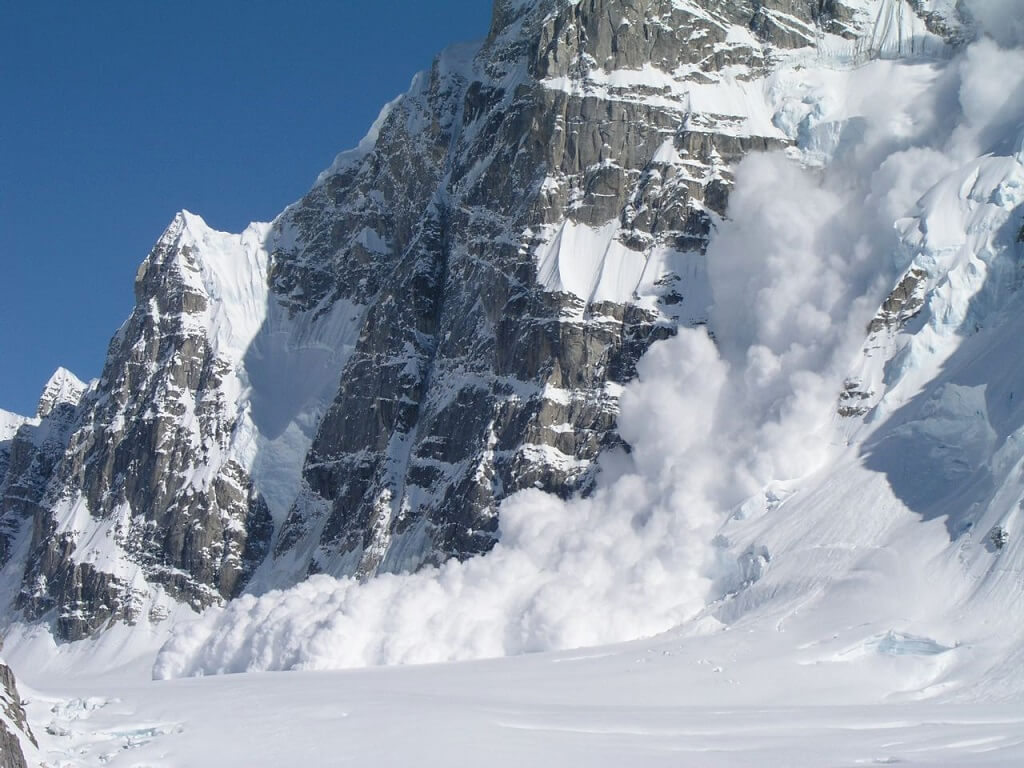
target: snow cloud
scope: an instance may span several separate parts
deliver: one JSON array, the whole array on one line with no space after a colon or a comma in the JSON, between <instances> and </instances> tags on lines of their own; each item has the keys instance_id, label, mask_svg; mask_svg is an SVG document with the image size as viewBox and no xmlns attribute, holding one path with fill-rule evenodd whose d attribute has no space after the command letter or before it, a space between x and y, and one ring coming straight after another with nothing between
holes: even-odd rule
<instances>
[{"instance_id":1,"label":"snow cloud","mask_svg":"<svg viewBox=\"0 0 1024 768\"><path fill-rule=\"evenodd\" d=\"M1003 46L1011 47L1024 45L1024 16L1019 0L963 0L963 6L970 16L975 21L982 32L990 36Z\"/></svg>"},{"instance_id":2,"label":"snow cloud","mask_svg":"<svg viewBox=\"0 0 1024 768\"><path fill-rule=\"evenodd\" d=\"M750 156L739 165L728 212L707 250L714 342L704 328L688 329L650 349L621 400L620 430L634 453L610 458L599 489L589 498L564 501L534 490L516 494L502 505L500 543L488 555L412 574L382 576L365 583L319 575L290 589L241 598L177 629L156 660L155 677L278 669L316 669L455 660L602 644L656 634L698 614L716 592L735 583L737 553L716 536L725 518L773 482L802 478L826 460L833 446L836 397L847 369L863 341L864 327L910 257L901 253L893 225L947 170L965 161L961 153L990 127L994 94L970 85L983 57L1017 55L982 42L941 73L934 65L875 62L854 72L829 73L815 94L795 93L792 103L771 105L798 116L809 98L817 102L808 119L850 127L825 169L808 169L782 153ZM858 110L845 103L866 77L867 93L960 92L952 104L967 116L968 132L951 136L956 120L936 125L934 100L901 99L900 112L872 97ZM813 125L805 123L797 133L814 137Z\"/></svg>"},{"instance_id":3,"label":"snow cloud","mask_svg":"<svg viewBox=\"0 0 1024 768\"><path fill-rule=\"evenodd\" d=\"M717 497L726 478L707 445L714 439L715 410L726 384L727 368L705 332L689 331L652 351L640 364L640 378L623 399L624 435L637 444L635 466L590 498L565 501L534 490L511 497L502 508L501 542L489 555L408 575L384 575L363 584L318 575L289 590L239 598L223 610L208 611L198 622L180 628L158 657L156 677L266 669L310 669L443 661L583 646L655 634L688 618L702 607L710 591L713 550L707 545L719 516Z\"/></svg>"},{"instance_id":4,"label":"snow cloud","mask_svg":"<svg viewBox=\"0 0 1024 768\"><path fill-rule=\"evenodd\" d=\"M964 121L957 129L958 150L965 155L977 155L990 152L1002 154L1013 151L1014 147L1006 146L1005 142L1019 138L1024 129L1024 48L1008 49L1001 48L989 39L983 39L970 46L958 64L961 81L959 96Z\"/></svg>"}]
</instances>

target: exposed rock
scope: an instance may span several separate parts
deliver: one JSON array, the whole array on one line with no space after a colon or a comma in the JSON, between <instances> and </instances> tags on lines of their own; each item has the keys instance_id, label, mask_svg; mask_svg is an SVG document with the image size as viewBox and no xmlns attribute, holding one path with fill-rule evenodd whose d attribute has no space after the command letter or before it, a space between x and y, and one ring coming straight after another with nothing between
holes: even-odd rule
<instances>
[{"instance_id":1,"label":"exposed rock","mask_svg":"<svg viewBox=\"0 0 1024 768\"><path fill-rule=\"evenodd\" d=\"M986 543L991 552L1001 551L1009 542L1010 537L1008 531L1003 527L997 525L990 530Z\"/></svg>"},{"instance_id":2,"label":"exposed rock","mask_svg":"<svg viewBox=\"0 0 1024 768\"><path fill-rule=\"evenodd\" d=\"M41 513L36 515L29 562L18 605L29 619L43 618L52 610L60 636L71 639L83 637L114 619L135 621L146 600L146 583L160 585L170 596L199 608L237 594L265 553L271 529L267 509L238 462L222 455L235 425L224 392L230 365L213 347L202 318L211 298L203 290L195 244L189 236L186 217L180 215L141 267L136 283L137 309L113 341L97 391L87 396L70 442L49 485ZM123 564L111 572L93 563L117 563L119 557Z\"/></svg>"},{"instance_id":3,"label":"exposed rock","mask_svg":"<svg viewBox=\"0 0 1024 768\"><path fill-rule=\"evenodd\" d=\"M48 510L43 501L47 486L56 467L64 456L70 435L77 422L79 405L87 386L62 367L51 378L45 387L34 419L20 419L16 427L6 440L0 434L0 570L6 567L14 554L20 539L27 535L33 520L44 518Z\"/></svg>"},{"instance_id":4,"label":"exposed rock","mask_svg":"<svg viewBox=\"0 0 1024 768\"><path fill-rule=\"evenodd\" d=\"M847 379L839 396L838 414L842 417L849 418L862 416L869 411L868 403L873 396L873 392L865 389L863 383L856 379Z\"/></svg>"},{"instance_id":5,"label":"exposed rock","mask_svg":"<svg viewBox=\"0 0 1024 768\"><path fill-rule=\"evenodd\" d=\"M620 247L641 264L659 249L700 257L716 211L724 212L730 166L748 152L784 146L782 135L752 135L736 129L736 119L696 112L685 98L644 98L665 88L604 89L601 73L655 67L670 79L681 66L707 80L723 66L744 65L752 74L765 65L765 48L750 34L728 43L729 30L766 11L724 4L710 22L668 2L545 4L517 13L500 2L490 37L479 51L450 50L387 115L373 151L358 167L342 166L276 225L302 248L276 253L275 288L299 306L348 290L347 299L370 306L363 331L307 459L302 492L276 545L276 555L313 551L308 570L360 575L404 569L487 551L496 539L500 499L529 486L565 495L588 488L599 451L616 444L617 387L633 377L635 363L653 341L672 333L677 322L702 322L705 308L680 300L700 287L663 273L644 297L634 290L609 302L539 281L536 252L572 232L611 226L614 235L592 247ZM765 21L762 39L803 45L812 37L794 38ZM381 251L367 254L365 232Z\"/></svg>"},{"instance_id":6,"label":"exposed rock","mask_svg":"<svg viewBox=\"0 0 1024 768\"><path fill-rule=\"evenodd\" d=\"M39 747L28 723L13 673L7 665L0 662L0 767L5 768L28 768L25 752L28 746Z\"/></svg>"},{"instance_id":7,"label":"exposed rock","mask_svg":"<svg viewBox=\"0 0 1024 768\"><path fill-rule=\"evenodd\" d=\"M886 330L897 330L918 313L924 305L927 275L925 271L917 267L909 269L887 298L879 311L868 326L869 335Z\"/></svg>"}]
</instances>

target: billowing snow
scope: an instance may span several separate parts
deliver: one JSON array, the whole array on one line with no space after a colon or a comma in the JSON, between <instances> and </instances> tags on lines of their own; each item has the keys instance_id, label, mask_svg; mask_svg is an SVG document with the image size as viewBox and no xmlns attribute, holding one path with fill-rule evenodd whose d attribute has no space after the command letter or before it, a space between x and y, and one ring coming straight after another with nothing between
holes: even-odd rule
<instances>
[{"instance_id":1,"label":"billowing snow","mask_svg":"<svg viewBox=\"0 0 1024 768\"><path fill-rule=\"evenodd\" d=\"M871 315L898 274L900 249L944 253L950 237L931 249L906 233L901 246L890 213L941 204L972 211L971 194L942 194L948 180L919 179L922 189L879 186L896 169L916 161L924 146L946 157L948 167L957 167L963 137L923 120L908 126L885 110L863 110L859 131L821 179L779 156L752 157L739 167L730 215L708 252L717 350L700 331L688 331L653 349L640 365L640 379L622 395L622 434L635 446L633 469L611 481L590 499L562 502L538 493L519 494L502 508L502 543L488 556L408 576L387 576L365 585L321 577L286 591L242 600L179 631L157 661L158 676L258 669L308 669L460 659L608 642L662 631L700 612L705 600L737 579L726 559L756 545L776 554L765 580L770 582L779 553L800 542L791 562L800 572L774 588L799 594L816 582L820 589L883 543L895 552L904 527L920 527L906 500L886 494L884 473L858 479L869 508L851 508L850 481L859 475L853 447L837 453L840 437L830 425L835 396ZM541 256L542 278L593 301L639 284L639 269L622 279L625 250L608 249L609 235L566 224ZM771 535L761 541L721 517L770 482L806 476L830 459L850 468L818 490L811 474L799 496L818 500L808 511L797 498L786 502L787 516L769 515ZM951 384L928 426L934 436L965 433L964 423L939 415L977 410L978 391ZM1001 189L1002 213L978 220L978 233L999 228L1012 208L1019 163L1013 159L979 161L1001 164L982 197ZM942 81L934 65L879 62L864 68L886 83L901 77L913 94ZM817 567L806 556L818 510L843 510L844 533L824 550L833 553ZM943 541L919 535L902 558L909 564L929 560ZM999 435L981 428L972 461L980 463L995 449ZM780 538L781 521L800 511L798 527ZM818 534L827 542L839 531L825 518ZM758 589L741 593L726 612L736 612ZM825 110L856 122L824 98ZM948 309L935 307L934 316L948 319ZM972 53L961 66L969 79ZM718 548L706 545L719 530Z\"/></svg>"}]
</instances>

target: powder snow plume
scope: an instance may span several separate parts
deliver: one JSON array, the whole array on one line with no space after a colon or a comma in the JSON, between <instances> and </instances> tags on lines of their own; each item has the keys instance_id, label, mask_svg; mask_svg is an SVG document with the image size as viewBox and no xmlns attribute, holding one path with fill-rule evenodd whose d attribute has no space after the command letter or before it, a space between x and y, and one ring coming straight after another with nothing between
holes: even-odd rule
<instances>
[{"instance_id":1,"label":"powder snow plume","mask_svg":"<svg viewBox=\"0 0 1024 768\"><path fill-rule=\"evenodd\" d=\"M773 482L799 479L826 463L837 440L834 416L837 394L871 317L909 259L894 227L938 181L1006 140L1019 142L1024 57L1010 46L1012 24L1000 28L979 0L979 26L1000 31L998 40L981 39L949 62L874 61L858 68L782 68L765 81L765 94L780 126L789 126L799 150L748 157L739 165L726 219L720 223L708 249L712 340L704 328L687 329L651 348L621 399L620 432L634 449L629 457L610 457L593 496L565 501L534 490L516 494L502 505L500 543L486 555L409 574L380 576L365 583L317 575L290 589L241 598L178 627L155 661L155 678L260 670L322 669L459 660L601 644L654 635L691 618L737 579L736 553L713 543L721 523L741 503ZM985 77L1004 72L997 89Z\"/></svg>"}]
</instances>

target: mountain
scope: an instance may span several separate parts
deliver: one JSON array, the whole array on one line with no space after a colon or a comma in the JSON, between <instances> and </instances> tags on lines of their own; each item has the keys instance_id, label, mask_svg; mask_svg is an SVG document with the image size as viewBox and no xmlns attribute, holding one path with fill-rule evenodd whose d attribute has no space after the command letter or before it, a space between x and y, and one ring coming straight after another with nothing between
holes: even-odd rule
<instances>
[{"instance_id":1,"label":"mountain","mask_svg":"<svg viewBox=\"0 0 1024 768\"><path fill-rule=\"evenodd\" d=\"M308 194L268 225L256 224L238 236L214 232L196 215L180 212L143 263L136 278L136 308L112 341L101 378L86 393L70 397L53 427L46 406L13 444L8 493L0 505L8 551L23 554L7 565L7 583L24 571L15 605L29 621L52 619L59 637L78 640L115 621L159 620L183 604L198 611L248 591L291 585L314 573L363 578L486 553L496 542L500 501L527 487L567 496L593 488L598 455L623 443L615 428L618 394L651 343L708 318L703 254L713 223L725 210L733 165L748 152L784 147L792 140L761 111L749 109L749 91L778 50L812 45L821 35L853 37L868 16L857 5L810 3L665 3L496 2L491 32L483 43L450 47L383 113L358 149L341 154Z\"/></svg>"},{"instance_id":2,"label":"mountain","mask_svg":"<svg viewBox=\"0 0 1024 768\"><path fill-rule=\"evenodd\" d=\"M26 715L13 673L7 665L0 661L0 761L6 768L26 768L30 765L38 764L38 745L30 727L27 722Z\"/></svg>"}]
</instances>

